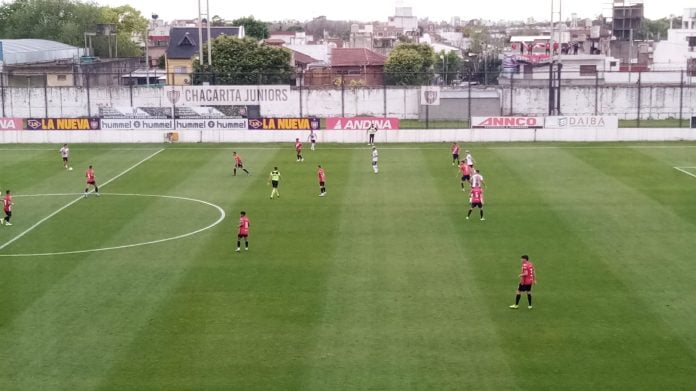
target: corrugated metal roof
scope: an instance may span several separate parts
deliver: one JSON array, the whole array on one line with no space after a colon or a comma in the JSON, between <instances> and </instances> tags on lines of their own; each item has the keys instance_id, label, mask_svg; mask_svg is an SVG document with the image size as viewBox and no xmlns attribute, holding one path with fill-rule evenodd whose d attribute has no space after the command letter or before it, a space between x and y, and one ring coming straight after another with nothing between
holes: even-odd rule
<instances>
[{"instance_id":1,"label":"corrugated metal roof","mask_svg":"<svg viewBox=\"0 0 696 391\"><path fill-rule=\"evenodd\" d=\"M83 53L83 49L58 42L48 40L36 39L0 39L2 43L5 65L45 62L49 62L64 59L70 59L80 57Z\"/></svg>"}]
</instances>

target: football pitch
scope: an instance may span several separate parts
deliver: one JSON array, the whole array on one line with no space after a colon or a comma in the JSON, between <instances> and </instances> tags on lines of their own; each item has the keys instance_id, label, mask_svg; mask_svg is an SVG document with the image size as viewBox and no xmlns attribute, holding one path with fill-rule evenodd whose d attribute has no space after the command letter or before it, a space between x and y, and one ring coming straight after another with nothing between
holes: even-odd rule
<instances>
[{"instance_id":1,"label":"football pitch","mask_svg":"<svg viewBox=\"0 0 696 391\"><path fill-rule=\"evenodd\" d=\"M696 378L696 143L530 144L463 144L471 151L485 179L486 221L479 221L477 210L467 221L468 193L461 191L457 169L452 166L448 143L380 145L379 175L372 172L368 146L321 144L314 153L306 146L304 163L296 163L292 143L237 145L71 145L72 171L63 170L57 145L5 146L0 149L0 187L14 193L13 226L0 226L0 390L693 390ZM535 263L538 283L534 288L534 309L528 310L524 296L519 309L511 311L523 253ZM239 212L245 210L251 222L249 251L235 252ZM85 168L94 165L101 196L79 197L85 186ZM269 173L276 165L282 174L279 199L270 200ZM232 151L238 151L251 175L232 176ZM326 168L327 197L318 197L317 164Z\"/></svg>"}]
</instances>

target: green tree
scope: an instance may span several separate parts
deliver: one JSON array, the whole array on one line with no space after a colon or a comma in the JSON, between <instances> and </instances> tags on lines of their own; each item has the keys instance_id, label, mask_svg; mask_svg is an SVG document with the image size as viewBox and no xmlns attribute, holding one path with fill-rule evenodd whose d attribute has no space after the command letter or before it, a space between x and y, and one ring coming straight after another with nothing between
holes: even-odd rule
<instances>
[{"instance_id":1,"label":"green tree","mask_svg":"<svg viewBox=\"0 0 696 391\"><path fill-rule=\"evenodd\" d=\"M266 23L262 21L254 19L254 16L249 16L233 20L230 24L233 26L244 26L246 36L258 39L259 40L265 39L269 37L269 32L268 27Z\"/></svg>"},{"instance_id":2,"label":"green tree","mask_svg":"<svg viewBox=\"0 0 696 391\"><path fill-rule=\"evenodd\" d=\"M206 82L213 84L282 84L291 82L293 74L293 68L291 64L291 53L287 49L261 45L255 39L247 38L242 39L226 36L221 36L213 40L212 46L213 62L212 66L205 65L201 66L198 62L194 62L194 84L200 84ZM207 57L207 45L203 55Z\"/></svg>"},{"instance_id":3,"label":"green tree","mask_svg":"<svg viewBox=\"0 0 696 391\"><path fill-rule=\"evenodd\" d=\"M111 39L118 39L119 55L124 56L141 56L142 50L130 39L133 33L144 35L147 24L147 20L141 16L140 12L129 6L111 7L104 7L93 3L89 3L76 0L16 0L12 2L0 4L0 37L12 39L27 38L52 40L79 47L84 46L84 32L95 32L97 24L114 24L117 29L117 37ZM94 37L93 40L96 56L108 56L108 37ZM112 42L112 48L115 48L115 42Z\"/></svg>"},{"instance_id":4,"label":"green tree","mask_svg":"<svg viewBox=\"0 0 696 391\"><path fill-rule=\"evenodd\" d=\"M426 44L417 44L407 43L398 45L390 54L385 63L385 79L388 84L397 85L409 85L430 84L433 74L433 66L435 58L434 52L430 46Z\"/></svg>"},{"instance_id":5,"label":"green tree","mask_svg":"<svg viewBox=\"0 0 696 391\"><path fill-rule=\"evenodd\" d=\"M115 39L118 39L119 57L135 57L143 55L143 47L132 41L133 34L142 37L145 41L148 27L148 21L142 16L140 12L128 5L124 5L117 7L105 7L101 8L101 17L100 22L115 25L117 33ZM100 51L104 51L104 47L100 47ZM108 51L108 45L105 50Z\"/></svg>"},{"instance_id":6,"label":"green tree","mask_svg":"<svg viewBox=\"0 0 696 391\"><path fill-rule=\"evenodd\" d=\"M218 15L214 15L211 19L211 26L216 27L221 27L226 26L226 21L223 19Z\"/></svg>"},{"instance_id":7,"label":"green tree","mask_svg":"<svg viewBox=\"0 0 696 391\"><path fill-rule=\"evenodd\" d=\"M643 25L642 34L642 38L653 40L659 40L667 38L667 32L670 27L670 21L667 17L655 20L645 19Z\"/></svg>"},{"instance_id":8,"label":"green tree","mask_svg":"<svg viewBox=\"0 0 696 391\"><path fill-rule=\"evenodd\" d=\"M446 52L443 49L440 53L435 55L435 72L441 76L442 80L445 84L448 84L459 77L462 70L462 61L457 52L453 50Z\"/></svg>"}]
</instances>

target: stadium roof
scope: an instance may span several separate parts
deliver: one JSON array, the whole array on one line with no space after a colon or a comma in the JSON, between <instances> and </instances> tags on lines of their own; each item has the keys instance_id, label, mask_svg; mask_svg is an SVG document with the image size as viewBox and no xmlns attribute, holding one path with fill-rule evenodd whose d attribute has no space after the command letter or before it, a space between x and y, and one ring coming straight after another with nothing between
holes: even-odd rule
<instances>
[{"instance_id":1,"label":"stadium roof","mask_svg":"<svg viewBox=\"0 0 696 391\"><path fill-rule=\"evenodd\" d=\"M38 63L43 62L50 62L58 60L78 58L83 54L83 49L58 42L48 40L36 39L0 39L2 46L2 60L6 65Z\"/></svg>"}]
</instances>

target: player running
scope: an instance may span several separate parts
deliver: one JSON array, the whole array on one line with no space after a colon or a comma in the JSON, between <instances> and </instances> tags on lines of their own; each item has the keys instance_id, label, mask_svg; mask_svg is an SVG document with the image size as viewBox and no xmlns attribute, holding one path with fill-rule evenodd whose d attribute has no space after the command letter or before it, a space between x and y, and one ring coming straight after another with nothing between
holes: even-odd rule
<instances>
[{"instance_id":1,"label":"player running","mask_svg":"<svg viewBox=\"0 0 696 391\"><path fill-rule=\"evenodd\" d=\"M238 235L236 252L239 252L241 248L241 239L244 238L245 246L245 251L248 251L249 247L248 238L250 225L250 221L246 215L245 211L241 211L240 216L238 230Z\"/></svg>"},{"instance_id":2,"label":"player running","mask_svg":"<svg viewBox=\"0 0 696 391\"><path fill-rule=\"evenodd\" d=\"M375 146L373 146L372 149L372 167L375 174L378 174L379 170L378 166L379 154Z\"/></svg>"},{"instance_id":3,"label":"player running","mask_svg":"<svg viewBox=\"0 0 696 391\"><path fill-rule=\"evenodd\" d=\"M12 216L12 208L14 204L12 200L12 198L10 190L6 190L5 197L4 195L3 202L3 207L5 215L4 219L0 220L0 224L11 226L10 220Z\"/></svg>"},{"instance_id":4,"label":"player running","mask_svg":"<svg viewBox=\"0 0 696 391\"><path fill-rule=\"evenodd\" d=\"M318 170L317 174L319 182L320 189L320 193L319 196L322 197L326 195L325 178L325 172L321 165L318 165Z\"/></svg>"},{"instance_id":5,"label":"player running","mask_svg":"<svg viewBox=\"0 0 696 391\"><path fill-rule=\"evenodd\" d=\"M529 257L526 255L522 255L521 259L522 265L522 272L519 276L520 280L518 288L516 292L515 304L508 307L514 309L519 308L519 303L521 296L522 292L526 292L528 301L528 309L532 309L532 296L531 292L533 284L536 284L535 271L534 265L529 261Z\"/></svg>"},{"instance_id":6,"label":"player running","mask_svg":"<svg viewBox=\"0 0 696 391\"><path fill-rule=\"evenodd\" d=\"M457 175L461 175L461 187L462 191L466 191L465 187L465 183L466 183L470 182L471 178L471 168L463 161L462 160L459 164L459 174Z\"/></svg>"},{"instance_id":7,"label":"player running","mask_svg":"<svg viewBox=\"0 0 696 391\"><path fill-rule=\"evenodd\" d=\"M250 175L249 171L244 168L243 165L241 158L237 153L238 152L233 152L233 156L235 161L234 166L234 174L232 175L236 176L238 168L242 170L248 175Z\"/></svg>"},{"instance_id":8,"label":"player running","mask_svg":"<svg viewBox=\"0 0 696 391\"><path fill-rule=\"evenodd\" d=\"M471 168L473 168L475 163L474 159L471 154L469 150L465 151L465 160L467 165Z\"/></svg>"},{"instance_id":9,"label":"player running","mask_svg":"<svg viewBox=\"0 0 696 391\"><path fill-rule=\"evenodd\" d=\"M95 178L95 173L92 165L91 164L85 174L87 184L83 197L87 197L89 193L90 187L93 187L96 195L99 196L99 191Z\"/></svg>"},{"instance_id":10,"label":"player running","mask_svg":"<svg viewBox=\"0 0 696 391\"><path fill-rule=\"evenodd\" d=\"M455 161L458 166L460 163L459 155L460 149L460 147L458 143L454 142L451 147L452 159L452 166L455 166Z\"/></svg>"},{"instance_id":11,"label":"player running","mask_svg":"<svg viewBox=\"0 0 696 391\"><path fill-rule=\"evenodd\" d=\"M67 144L64 144L62 148L61 147L60 152L64 166L64 168L70 170L69 163L69 149Z\"/></svg>"},{"instance_id":12,"label":"player running","mask_svg":"<svg viewBox=\"0 0 696 391\"><path fill-rule=\"evenodd\" d=\"M303 162L304 160L302 156L302 151L303 145L300 141L299 138L296 138L295 143L296 156L297 162Z\"/></svg>"},{"instance_id":13,"label":"player running","mask_svg":"<svg viewBox=\"0 0 696 391\"><path fill-rule=\"evenodd\" d=\"M279 182L281 178L281 175L277 167L274 167L274 170L270 172L269 180L273 187L272 192L270 198L273 199L276 194L279 199L280 195L278 190Z\"/></svg>"},{"instance_id":14,"label":"player running","mask_svg":"<svg viewBox=\"0 0 696 391\"><path fill-rule=\"evenodd\" d=\"M470 208L466 218L468 221L474 208L480 208L480 217L481 221L485 221L483 207L484 209L483 189L479 187L472 187L470 195Z\"/></svg>"},{"instance_id":15,"label":"player running","mask_svg":"<svg viewBox=\"0 0 696 391\"><path fill-rule=\"evenodd\" d=\"M485 184L483 177L480 172L480 170L475 170L474 174L471 178L471 184L472 188L480 188L486 185Z\"/></svg>"},{"instance_id":16,"label":"player running","mask_svg":"<svg viewBox=\"0 0 696 391\"><path fill-rule=\"evenodd\" d=\"M316 149L317 136L315 131L314 130L310 130L310 133L308 138L311 144L311 151L315 151Z\"/></svg>"}]
</instances>

